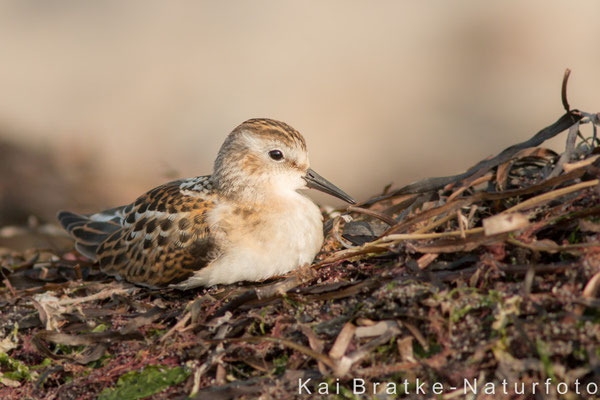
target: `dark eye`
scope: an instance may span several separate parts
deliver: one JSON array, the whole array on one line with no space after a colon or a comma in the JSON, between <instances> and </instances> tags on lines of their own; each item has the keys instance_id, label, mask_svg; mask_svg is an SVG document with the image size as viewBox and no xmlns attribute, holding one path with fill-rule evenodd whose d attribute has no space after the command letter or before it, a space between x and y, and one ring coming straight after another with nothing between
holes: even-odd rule
<instances>
[{"instance_id":1,"label":"dark eye","mask_svg":"<svg viewBox=\"0 0 600 400\"><path fill-rule=\"evenodd\" d=\"M273 160L278 161L282 160L284 156L283 157L283 153L279 150L270 150L268 154Z\"/></svg>"}]
</instances>

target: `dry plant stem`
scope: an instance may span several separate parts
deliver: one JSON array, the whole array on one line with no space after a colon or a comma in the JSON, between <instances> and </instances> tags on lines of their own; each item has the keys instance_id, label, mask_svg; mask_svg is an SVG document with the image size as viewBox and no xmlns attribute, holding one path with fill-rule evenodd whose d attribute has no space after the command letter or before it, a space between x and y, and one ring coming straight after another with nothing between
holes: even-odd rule
<instances>
[{"instance_id":1,"label":"dry plant stem","mask_svg":"<svg viewBox=\"0 0 600 400\"><path fill-rule=\"evenodd\" d=\"M589 181L583 182L536 196L520 203L502 212L503 214L507 214L513 212L524 209L527 209L548 201L552 200L561 196L583 189L595 186L599 184L600 180L596 179Z\"/></svg>"},{"instance_id":2,"label":"dry plant stem","mask_svg":"<svg viewBox=\"0 0 600 400\"><path fill-rule=\"evenodd\" d=\"M184 316L165 334L160 338L160 342L164 342L176 332L183 329L187 323L191 320L191 312L186 312Z\"/></svg>"},{"instance_id":3,"label":"dry plant stem","mask_svg":"<svg viewBox=\"0 0 600 400\"><path fill-rule=\"evenodd\" d=\"M414 234L392 234L381 238L376 241L371 243L372 244L386 243L392 241L413 240L430 239L434 239L448 237L460 237L464 235L470 235L479 233L483 232L483 228L479 227L476 228L454 231L436 233Z\"/></svg>"},{"instance_id":4,"label":"dry plant stem","mask_svg":"<svg viewBox=\"0 0 600 400\"><path fill-rule=\"evenodd\" d=\"M586 172L586 168L582 168L559 176L554 178L547 179L537 184L523 188L496 193L481 192L474 195L475 201L485 200L490 201L502 200L507 198L523 196L538 193L543 190L555 187L562 184L582 177Z\"/></svg>"},{"instance_id":5,"label":"dry plant stem","mask_svg":"<svg viewBox=\"0 0 600 400\"><path fill-rule=\"evenodd\" d=\"M405 229L413 225L422 221L429 220L436 216L447 212L451 213L456 210L469 205L476 199L473 195L469 198L463 199L462 198L445 204L436 208L431 209L416 215L403 221L388 229L382 236L385 236Z\"/></svg>"},{"instance_id":6,"label":"dry plant stem","mask_svg":"<svg viewBox=\"0 0 600 400\"><path fill-rule=\"evenodd\" d=\"M383 213L386 215L392 216L397 214L400 215L408 210L412 208L415 203L419 202L419 199L424 195L418 194L408 194L406 195L401 195L396 198L397 203L383 210Z\"/></svg>"},{"instance_id":7,"label":"dry plant stem","mask_svg":"<svg viewBox=\"0 0 600 400\"><path fill-rule=\"evenodd\" d=\"M335 252L325 259L313 265L313 268L317 269L322 267L333 263L351 258L359 255L373 253L379 253L383 252L388 251L388 245L380 245L372 244L375 242L371 242L352 249L346 249Z\"/></svg>"},{"instance_id":8,"label":"dry plant stem","mask_svg":"<svg viewBox=\"0 0 600 400\"><path fill-rule=\"evenodd\" d=\"M363 254L372 253L380 253L389 250L390 246L394 245L400 241L409 240L432 239L448 237L459 237L463 234L468 235L483 233L483 228L474 228L463 231L465 232L455 231L439 233L411 234L393 234L382 237L372 242L370 242L352 249L342 250L334 253L324 260L312 266L318 268L335 262Z\"/></svg>"},{"instance_id":9,"label":"dry plant stem","mask_svg":"<svg viewBox=\"0 0 600 400\"><path fill-rule=\"evenodd\" d=\"M107 289L90 296L68 299L64 299L59 301L59 305L65 306L66 305L71 305L103 299L111 297L114 295L127 295L129 294L140 289L135 287L131 287L129 288L121 288Z\"/></svg>"},{"instance_id":10,"label":"dry plant stem","mask_svg":"<svg viewBox=\"0 0 600 400\"><path fill-rule=\"evenodd\" d=\"M477 205L472 205L470 209L469 214L467 218L467 226L468 228L472 226L473 224L473 219L477 211L478 207Z\"/></svg>"},{"instance_id":11,"label":"dry plant stem","mask_svg":"<svg viewBox=\"0 0 600 400\"><path fill-rule=\"evenodd\" d=\"M427 253L420 257L417 261L417 265L419 269L423 270L439 257L439 254L435 253Z\"/></svg>"},{"instance_id":12,"label":"dry plant stem","mask_svg":"<svg viewBox=\"0 0 600 400\"><path fill-rule=\"evenodd\" d=\"M465 230L466 228L465 218L460 211L461 210L457 210L456 213L456 215L460 231L461 235L460 235L462 239L466 238Z\"/></svg>"},{"instance_id":13,"label":"dry plant stem","mask_svg":"<svg viewBox=\"0 0 600 400\"><path fill-rule=\"evenodd\" d=\"M455 191L448 197L448 201L450 201L454 199L463 193L468 189L473 186L476 186L484 182L487 182L493 179L494 175L495 174L489 173L485 175L473 180Z\"/></svg>"},{"instance_id":14,"label":"dry plant stem","mask_svg":"<svg viewBox=\"0 0 600 400\"><path fill-rule=\"evenodd\" d=\"M451 220L455 217L453 214L449 214L427 225L426 226L416 230L415 231L414 233L425 233L435 229L438 227Z\"/></svg>"},{"instance_id":15,"label":"dry plant stem","mask_svg":"<svg viewBox=\"0 0 600 400\"><path fill-rule=\"evenodd\" d=\"M567 163L563 165L563 168L566 173L570 172L577 169L589 166L595 163L600 157L600 155L593 155L595 156L591 156L586 159L580 161L576 161L571 163Z\"/></svg>"},{"instance_id":16,"label":"dry plant stem","mask_svg":"<svg viewBox=\"0 0 600 400\"><path fill-rule=\"evenodd\" d=\"M586 168L582 168L557 177L548 179L536 185L525 188L496 193L480 192L473 195L467 198L460 198L436 208L431 209L416 215L406 220L401 222L387 230L382 236L388 235L395 232L405 229L419 222L433 218L434 216L448 212L449 213L461 208L483 200L493 201L513 197L522 196L539 192L543 188L555 186L567 181L579 178L585 174ZM454 217L454 216L448 218L450 219Z\"/></svg>"},{"instance_id":17,"label":"dry plant stem","mask_svg":"<svg viewBox=\"0 0 600 400\"><path fill-rule=\"evenodd\" d=\"M391 226L394 226L397 222L395 219L382 213L372 210L360 207L354 206L349 206L347 209L348 211L361 213L367 215L374 217L386 223Z\"/></svg>"},{"instance_id":18,"label":"dry plant stem","mask_svg":"<svg viewBox=\"0 0 600 400\"><path fill-rule=\"evenodd\" d=\"M465 239L459 238L455 240L442 240L434 242L430 244L421 245L417 244L412 244L412 250L422 253L445 253L468 252L472 251L481 246L501 242L507 239L510 233L501 233L489 236L486 236L484 232L481 232Z\"/></svg>"},{"instance_id":19,"label":"dry plant stem","mask_svg":"<svg viewBox=\"0 0 600 400\"><path fill-rule=\"evenodd\" d=\"M508 238L507 242L517 246L540 252L556 252L574 250L585 248L589 248L596 247L600 248L600 243L583 243L560 245L549 245L545 243L536 245L535 243L526 243L518 240L514 238Z\"/></svg>"}]
</instances>

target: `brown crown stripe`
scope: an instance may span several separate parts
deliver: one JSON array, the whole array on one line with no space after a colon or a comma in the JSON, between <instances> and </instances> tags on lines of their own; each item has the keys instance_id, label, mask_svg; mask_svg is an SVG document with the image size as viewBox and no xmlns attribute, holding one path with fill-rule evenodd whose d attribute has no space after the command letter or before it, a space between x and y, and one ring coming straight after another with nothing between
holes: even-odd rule
<instances>
[{"instance_id":1,"label":"brown crown stripe","mask_svg":"<svg viewBox=\"0 0 600 400\"><path fill-rule=\"evenodd\" d=\"M306 144L304 139L299 132L284 122L268 119L258 118L260 119L251 119L242 123L236 130L245 128L248 129L253 129L255 134L267 136L276 136L288 145L294 143L298 144L301 148L306 149Z\"/></svg>"}]
</instances>

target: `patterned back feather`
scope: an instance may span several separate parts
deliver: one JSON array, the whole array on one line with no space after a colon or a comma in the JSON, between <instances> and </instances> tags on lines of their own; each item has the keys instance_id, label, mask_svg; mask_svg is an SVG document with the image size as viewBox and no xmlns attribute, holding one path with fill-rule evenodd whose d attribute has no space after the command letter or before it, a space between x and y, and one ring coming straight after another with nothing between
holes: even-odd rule
<instances>
[{"instance_id":1,"label":"patterned back feather","mask_svg":"<svg viewBox=\"0 0 600 400\"><path fill-rule=\"evenodd\" d=\"M89 215L79 215L68 212L61 212L58 216L60 222L76 241L76 247L79 252L99 262L102 270L111 275L118 275L131 282L154 287L182 281L192 275L194 271L204 267L219 256L220 249L206 222L206 214L214 205L212 187L209 175L185 180L174 181L155 188L140 197L132 204Z\"/></svg>"}]
</instances>

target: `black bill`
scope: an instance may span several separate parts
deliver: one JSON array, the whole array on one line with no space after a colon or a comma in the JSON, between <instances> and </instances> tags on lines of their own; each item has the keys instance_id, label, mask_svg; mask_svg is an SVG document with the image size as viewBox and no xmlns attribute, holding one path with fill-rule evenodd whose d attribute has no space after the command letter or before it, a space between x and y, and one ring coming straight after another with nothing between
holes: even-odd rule
<instances>
[{"instance_id":1,"label":"black bill","mask_svg":"<svg viewBox=\"0 0 600 400\"><path fill-rule=\"evenodd\" d=\"M318 174L313 170L310 167L304 177L307 183L307 187L315 189L323 192L343 200L351 204L356 204L356 201L351 197L333 184Z\"/></svg>"}]
</instances>

